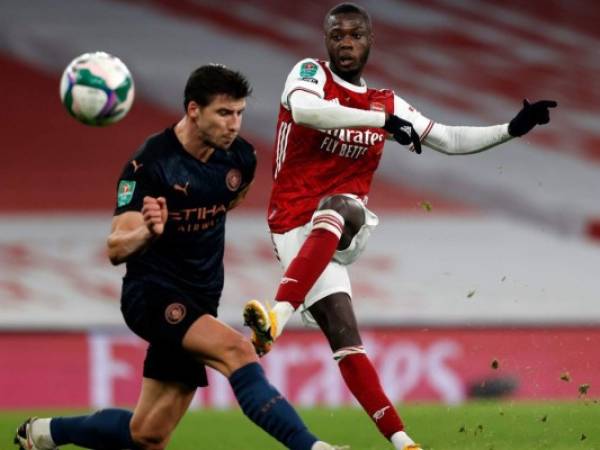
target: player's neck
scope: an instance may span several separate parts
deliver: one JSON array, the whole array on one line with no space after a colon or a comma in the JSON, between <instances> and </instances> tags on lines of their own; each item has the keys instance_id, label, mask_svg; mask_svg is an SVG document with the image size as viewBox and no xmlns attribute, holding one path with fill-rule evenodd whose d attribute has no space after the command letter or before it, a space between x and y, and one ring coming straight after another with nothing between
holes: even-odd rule
<instances>
[{"instance_id":1,"label":"player's neck","mask_svg":"<svg viewBox=\"0 0 600 450\"><path fill-rule=\"evenodd\" d=\"M356 72L352 73L344 72L339 71L335 65L330 63L329 66L330 70L337 76L343 80L349 83L353 84L357 86L362 86L361 77L362 76L361 72Z\"/></svg>"},{"instance_id":2,"label":"player's neck","mask_svg":"<svg viewBox=\"0 0 600 450\"><path fill-rule=\"evenodd\" d=\"M199 139L196 129L186 116L183 118L175 125L174 130L177 138L186 152L190 154L195 158L203 162L207 162L210 157L214 152L215 148L207 144L201 139Z\"/></svg>"}]
</instances>

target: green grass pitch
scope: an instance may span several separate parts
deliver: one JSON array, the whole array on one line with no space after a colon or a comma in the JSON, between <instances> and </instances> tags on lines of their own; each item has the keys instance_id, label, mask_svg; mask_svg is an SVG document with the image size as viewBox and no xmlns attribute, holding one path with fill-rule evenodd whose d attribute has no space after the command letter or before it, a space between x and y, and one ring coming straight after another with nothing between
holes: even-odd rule
<instances>
[{"instance_id":1,"label":"green grass pitch","mask_svg":"<svg viewBox=\"0 0 600 450\"><path fill-rule=\"evenodd\" d=\"M600 403L596 400L581 400L576 402L562 403L528 403L478 402L452 407L441 405L404 405L399 408L407 426L407 431L428 450L532 450L541 449L564 450L600 450ZM178 427L168 448L174 450L282 450L281 446L247 420L239 410L229 410L223 411L205 410L188 413ZM310 428L320 437L333 443L348 444L354 450L389 450L393 448L378 433L364 412L357 408L327 409L300 409L302 416ZM0 450L10 449L14 431L19 422L29 415L48 416L48 411L0 411ZM60 448L69 450L76 447L68 446Z\"/></svg>"}]
</instances>

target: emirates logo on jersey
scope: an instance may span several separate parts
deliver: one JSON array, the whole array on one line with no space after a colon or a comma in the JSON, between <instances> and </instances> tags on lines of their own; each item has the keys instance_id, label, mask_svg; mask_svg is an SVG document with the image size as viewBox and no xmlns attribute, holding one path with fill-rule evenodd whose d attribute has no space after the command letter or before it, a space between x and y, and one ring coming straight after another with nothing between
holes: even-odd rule
<instances>
[{"instance_id":1,"label":"emirates logo on jersey","mask_svg":"<svg viewBox=\"0 0 600 450\"><path fill-rule=\"evenodd\" d=\"M320 149L328 153L338 155L345 158L357 160L364 156L368 152L371 147L378 156L381 152L382 145L385 140L385 135L382 131L371 129L334 129L332 130L320 130L326 135L321 142Z\"/></svg>"},{"instance_id":2,"label":"emirates logo on jersey","mask_svg":"<svg viewBox=\"0 0 600 450\"><path fill-rule=\"evenodd\" d=\"M358 144L372 146L385 141L385 136L383 132L375 131L372 129L332 129L330 130L322 130L327 134L337 139L337 140L351 144Z\"/></svg>"}]
</instances>

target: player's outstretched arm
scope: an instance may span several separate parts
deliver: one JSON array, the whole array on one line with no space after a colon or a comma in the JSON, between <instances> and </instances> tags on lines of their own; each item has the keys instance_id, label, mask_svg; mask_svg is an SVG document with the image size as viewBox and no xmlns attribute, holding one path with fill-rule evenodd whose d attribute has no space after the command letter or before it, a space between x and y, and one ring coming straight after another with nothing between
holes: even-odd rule
<instances>
[{"instance_id":1,"label":"player's outstretched arm","mask_svg":"<svg viewBox=\"0 0 600 450\"><path fill-rule=\"evenodd\" d=\"M490 126L448 126L443 124L435 123L423 142L426 146L441 153L449 155L466 155L478 153L490 149L513 138L508 132L508 123Z\"/></svg>"},{"instance_id":2,"label":"player's outstretched arm","mask_svg":"<svg viewBox=\"0 0 600 450\"><path fill-rule=\"evenodd\" d=\"M519 137L527 133L537 125L547 124L550 120L549 109L558 106L555 101L546 100L530 103L524 99L523 107L515 117L507 124L483 127L449 126L435 123L424 142L429 147L442 153L453 155L462 155L478 153L503 143L515 137Z\"/></svg>"},{"instance_id":3,"label":"player's outstretched arm","mask_svg":"<svg viewBox=\"0 0 600 450\"><path fill-rule=\"evenodd\" d=\"M112 264L116 265L126 261L132 255L137 253L147 247L154 239L163 234L165 225L168 215L166 200L162 197L157 198L149 197L144 197L142 212L132 211L125 212L114 217L112 223L111 232L107 239L108 255Z\"/></svg>"},{"instance_id":4,"label":"player's outstretched arm","mask_svg":"<svg viewBox=\"0 0 600 450\"><path fill-rule=\"evenodd\" d=\"M541 125L549 123L550 119L549 109L557 107L558 103L552 100L543 100L531 103L526 99L524 99L522 108L514 118L510 122L508 128L509 134L514 137L520 137L524 135L537 125Z\"/></svg>"}]
</instances>

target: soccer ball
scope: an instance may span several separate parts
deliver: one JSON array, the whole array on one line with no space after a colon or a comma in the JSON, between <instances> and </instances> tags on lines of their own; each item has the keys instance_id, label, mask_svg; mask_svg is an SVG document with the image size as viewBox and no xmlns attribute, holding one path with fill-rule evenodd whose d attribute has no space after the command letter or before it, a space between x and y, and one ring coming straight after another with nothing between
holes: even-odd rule
<instances>
[{"instance_id":1,"label":"soccer ball","mask_svg":"<svg viewBox=\"0 0 600 450\"><path fill-rule=\"evenodd\" d=\"M63 72L60 84L60 95L62 103L70 114L84 124L96 126L105 126L117 122L126 116L132 105L134 98L134 86L133 79L127 67L120 59L105 52L94 52L84 54L74 59Z\"/></svg>"}]
</instances>

